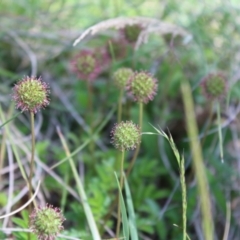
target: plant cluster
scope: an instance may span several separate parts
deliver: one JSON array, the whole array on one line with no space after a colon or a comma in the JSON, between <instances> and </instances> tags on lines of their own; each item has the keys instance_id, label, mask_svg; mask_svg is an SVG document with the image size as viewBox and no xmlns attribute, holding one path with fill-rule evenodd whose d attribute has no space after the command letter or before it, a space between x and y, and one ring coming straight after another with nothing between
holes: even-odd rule
<instances>
[{"instance_id":1,"label":"plant cluster","mask_svg":"<svg viewBox=\"0 0 240 240\"><path fill-rule=\"evenodd\" d=\"M1 224L0 239L14 238L23 240L86 239L160 239L201 239L212 240L216 237L230 240L238 238L238 190L239 172L237 140L238 132L237 118L239 110L238 52L237 17L239 13L238 9L220 8L187 12L182 19L180 13L184 7L175 0L171 0L171 4L162 10L162 19L142 17L118 17L98 22L102 17L88 16L84 9L81 14L93 25L81 33L74 43L74 47L68 48L73 42L72 34L63 34L62 28L71 26L71 22L78 22L81 29L83 21L60 20L67 14L68 3L62 3L61 10L56 12L59 25L52 23L59 31L46 32L46 22L38 21L48 16L31 14L20 7L12 17L25 13L35 27L33 32L25 22L20 31L12 21L6 21L0 39L0 79L1 83L0 112L0 213ZM44 8L40 0L36 5L35 13ZM46 9L52 12L59 3L54 3ZM109 5L102 6L101 12L107 14Z\"/></svg>"}]
</instances>

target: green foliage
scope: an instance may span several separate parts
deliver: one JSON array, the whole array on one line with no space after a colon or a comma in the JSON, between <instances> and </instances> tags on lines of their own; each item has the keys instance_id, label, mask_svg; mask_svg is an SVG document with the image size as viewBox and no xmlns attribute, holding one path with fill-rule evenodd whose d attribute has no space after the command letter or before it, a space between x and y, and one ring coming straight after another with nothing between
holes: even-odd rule
<instances>
[{"instance_id":1,"label":"green foliage","mask_svg":"<svg viewBox=\"0 0 240 240\"><path fill-rule=\"evenodd\" d=\"M50 86L51 105L36 115L36 156L49 168L47 172L37 165L34 174L36 180L43 178L37 201L44 200L62 208L66 219L64 235L82 239L92 239L84 210L80 202L51 175L49 171L54 173L77 193L77 186L55 127L60 126L71 153L77 150L73 158L78 174L83 182L88 201L103 239L115 237L110 233L115 231L117 207L111 208L118 191L114 173L117 163L117 154L110 142L110 132L117 119L116 111L96 135L93 146L89 147L89 136L96 131L103 122L112 107L117 106L119 91L114 85L112 74L120 68L125 67L135 70L151 72L158 81L158 91L153 101L144 106L142 132L153 132L150 124L171 133L176 149L183 153L186 161L187 213L188 220L187 231L192 239L200 239L201 226L196 230L200 220L198 195L190 145L191 139L187 138L180 86L184 78L189 82L194 101L196 118L200 131L199 136L211 195L216 237L222 240L226 217L226 201L232 203L232 215L230 229L233 239L237 239L238 217L239 211L237 205L239 194L237 183L239 182L238 123L236 117L239 111L239 58L238 54L240 45L239 10L237 1L225 2L184 1L180 5L178 0L171 0L161 5L158 0L150 1L133 0L129 1L78 1L74 0L62 1L0 0L1 23L0 44L0 106L4 119L0 116L0 171L5 171L0 177L0 207L6 206L8 199L8 189L10 185L10 173L7 169L14 169L14 193L18 194L26 184L16 164L16 151L20 160L26 168L30 153L30 128L28 115L11 112L11 89L17 81L28 75L41 76ZM182 239L182 198L179 177L179 167L182 161L176 161L170 145L159 136L143 134L139 153L132 171L127 179L129 190L126 186L123 195L127 214L125 224L129 223L131 239L143 238L158 239ZM121 35L117 29L111 28L89 36L73 48L72 44L82 31L96 23L116 16L149 16L182 28L192 35L185 38L172 33L170 28L165 29L169 33L163 34L164 30L156 28L148 35L148 40L136 52L131 44L120 46L123 42ZM110 60L97 79L92 82L92 124L89 120L89 94L86 80L81 82L72 70L70 62L79 51L85 49L96 51L109 45L110 40L113 48L124 49L114 61ZM227 96L221 102L222 136L222 142L225 164L220 162L216 118L216 111L203 96L199 86L202 78L214 71L222 71L227 77ZM139 107L124 90L122 102L122 121L130 120L137 123L139 118ZM28 213L23 211L20 216L11 217L11 223L18 228L28 229ZM27 232L12 232L15 239L27 239ZM128 152L125 161L125 171L129 166L134 152ZM13 149L12 145L16 148L13 159L14 165L9 168L9 158ZM62 159L67 160L56 168L50 169L51 165L60 163ZM132 229L130 222L135 217L136 227ZM0 239L6 239L5 233L0 232ZM23 205L25 198L17 203Z\"/></svg>"},{"instance_id":2,"label":"green foliage","mask_svg":"<svg viewBox=\"0 0 240 240\"><path fill-rule=\"evenodd\" d=\"M123 235L124 239L129 240L130 233L128 220L126 208L122 193L122 188L121 190L120 184L117 177L116 173L115 172L115 176L117 183L120 197L119 199L120 203L121 215L123 230Z\"/></svg>"},{"instance_id":3,"label":"green foliage","mask_svg":"<svg viewBox=\"0 0 240 240\"><path fill-rule=\"evenodd\" d=\"M4 206L7 205L7 200L8 202L7 195L3 192L1 193L0 194L0 206Z\"/></svg>"},{"instance_id":4,"label":"green foliage","mask_svg":"<svg viewBox=\"0 0 240 240\"><path fill-rule=\"evenodd\" d=\"M25 229L29 228L28 221L29 216L28 218L28 216L29 214L27 210L23 210L22 212L21 210L21 218L19 217L14 217L13 216L12 221L18 228L22 228ZM23 231L19 231L17 232L13 232L13 235L18 239L24 239L24 240L28 239L28 233ZM36 235L32 234L31 235L31 239L33 240L37 240L37 239Z\"/></svg>"},{"instance_id":5,"label":"green foliage","mask_svg":"<svg viewBox=\"0 0 240 240\"><path fill-rule=\"evenodd\" d=\"M90 179L89 178L88 183L89 189L88 187L89 202L96 220L97 221L101 220L105 214L106 215L108 213L108 209L112 200L113 200L113 197L111 197L111 193L115 188L116 186L114 180L115 180L114 175L114 163L113 158L108 158L110 159L105 158L102 154L102 163L97 165L95 171L96 169L96 175Z\"/></svg>"},{"instance_id":6,"label":"green foliage","mask_svg":"<svg viewBox=\"0 0 240 240\"><path fill-rule=\"evenodd\" d=\"M133 204L132 198L128 183L126 177L124 183L124 184L126 195L126 199L127 209L129 217L129 227L131 239L137 240L139 239L138 236L136 221L136 217Z\"/></svg>"}]
</instances>

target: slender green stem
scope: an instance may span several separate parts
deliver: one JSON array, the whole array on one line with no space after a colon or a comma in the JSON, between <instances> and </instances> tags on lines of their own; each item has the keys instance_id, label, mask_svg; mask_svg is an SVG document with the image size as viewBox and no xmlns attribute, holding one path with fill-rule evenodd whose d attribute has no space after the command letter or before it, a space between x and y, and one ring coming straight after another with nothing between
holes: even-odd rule
<instances>
[{"instance_id":1,"label":"slender green stem","mask_svg":"<svg viewBox=\"0 0 240 240\"><path fill-rule=\"evenodd\" d=\"M118 123L120 123L122 118L122 101L123 93L123 89L121 89L119 94L118 105Z\"/></svg>"},{"instance_id":2,"label":"slender green stem","mask_svg":"<svg viewBox=\"0 0 240 240\"><path fill-rule=\"evenodd\" d=\"M187 195L185 177L185 163L184 156L179 154L179 152L177 148L171 135L172 134L167 135L163 130L159 129L158 129L153 126L153 127L158 133L160 135L167 139L171 147L176 158L177 162L179 166L180 174L180 179L182 194L182 209L183 231L183 240L186 240L186 238L190 239L189 238L187 234L187 228L186 230L187 224Z\"/></svg>"},{"instance_id":3,"label":"slender green stem","mask_svg":"<svg viewBox=\"0 0 240 240\"><path fill-rule=\"evenodd\" d=\"M140 148L140 144L139 144L136 149L134 153L133 157L127 170L127 172L126 176L128 177L133 167L139 152ZM142 131L142 127L143 113L143 103L139 103L139 124L140 132Z\"/></svg>"},{"instance_id":4,"label":"slender green stem","mask_svg":"<svg viewBox=\"0 0 240 240\"><path fill-rule=\"evenodd\" d=\"M180 180L182 192L182 208L183 214L182 212L183 226L183 240L186 240L187 234L187 202L187 194L186 190L185 175L185 162L183 156L180 163Z\"/></svg>"},{"instance_id":5,"label":"slender green stem","mask_svg":"<svg viewBox=\"0 0 240 240\"><path fill-rule=\"evenodd\" d=\"M120 200L120 193L119 191L118 200L118 209L117 222L116 237L119 238L120 229L121 221L121 215ZM121 164L120 179L120 189L122 192L123 186L124 164L125 152L123 149L121 156Z\"/></svg>"},{"instance_id":6,"label":"slender green stem","mask_svg":"<svg viewBox=\"0 0 240 240\"><path fill-rule=\"evenodd\" d=\"M141 103L143 102L139 103L139 125L140 131L142 131L142 127L143 115L143 103Z\"/></svg>"},{"instance_id":7,"label":"slender green stem","mask_svg":"<svg viewBox=\"0 0 240 240\"><path fill-rule=\"evenodd\" d=\"M136 149L133 157L127 170L126 178L127 177L128 177L133 167L137 156L140 148L140 145L138 145ZM118 197L116 196L109 209L108 213L104 218L104 223L106 223L109 218L110 218L111 214L118 202ZM143 105L141 102L139 105L139 125L140 131L142 130L142 126L143 112Z\"/></svg>"},{"instance_id":8,"label":"slender green stem","mask_svg":"<svg viewBox=\"0 0 240 240\"><path fill-rule=\"evenodd\" d=\"M228 200L226 203L226 220L225 227L224 231L223 240L227 240L229 235L230 226L231 216L231 204Z\"/></svg>"},{"instance_id":9,"label":"slender green stem","mask_svg":"<svg viewBox=\"0 0 240 240\"><path fill-rule=\"evenodd\" d=\"M64 211L67 201L68 192L66 188L63 188L62 190L61 205L61 209L63 213ZM68 185L70 180L70 177L69 164L67 164L64 169L65 170L64 179L64 183Z\"/></svg>"},{"instance_id":10,"label":"slender green stem","mask_svg":"<svg viewBox=\"0 0 240 240\"><path fill-rule=\"evenodd\" d=\"M121 89L119 95L118 104L118 108L117 115L118 123L120 123L122 119L122 103L123 89ZM120 153L118 150L116 153L116 158L115 167L117 173L120 169Z\"/></svg>"},{"instance_id":11,"label":"slender green stem","mask_svg":"<svg viewBox=\"0 0 240 240\"><path fill-rule=\"evenodd\" d=\"M30 166L29 181L29 200L32 196L32 181L34 169L34 162L35 146L35 140L34 123L34 112L31 111L30 114L31 130L31 139L32 143L31 154ZM29 217L32 211L32 204L29 204ZM29 232L28 236L28 240L32 239L31 238L31 234Z\"/></svg>"},{"instance_id":12,"label":"slender green stem","mask_svg":"<svg viewBox=\"0 0 240 240\"><path fill-rule=\"evenodd\" d=\"M94 129L93 122L93 93L92 84L90 80L87 80L88 97L88 118L90 129L90 135L94 134L93 133L93 127ZM89 147L90 153L93 159L95 145L94 141L91 141L89 145Z\"/></svg>"},{"instance_id":13,"label":"slender green stem","mask_svg":"<svg viewBox=\"0 0 240 240\"><path fill-rule=\"evenodd\" d=\"M73 160L71 156L71 154L67 145L67 143L59 128L58 127L57 131L62 143L64 149L68 158L73 174L75 180L77 185L77 189L80 197L81 197L82 202L85 213L89 226L90 230L92 234L93 240L101 240L100 235L93 216L90 206L89 206L87 197L84 190L83 185L80 178Z\"/></svg>"},{"instance_id":14,"label":"slender green stem","mask_svg":"<svg viewBox=\"0 0 240 240\"><path fill-rule=\"evenodd\" d=\"M211 101L210 105L211 103L210 109L210 113L209 120L208 120L206 128L205 128L203 137L201 141L201 144L203 148L206 138L207 134L212 122L213 118L213 105Z\"/></svg>"},{"instance_id":15,"label":"slender green stem","mask_svg":"<svg viewBox=\"0 0 240 240\"><path fill-rule=\"evenodd\" d=\"M220 106L219 102L215 103L217 104L217 115L218 127L219 143L220 152L220 156L222 163L224 162L223 153L223 141L221 127L221 113Z\"/></svg>"},{"instance_id":16,"label":"slender green stem","mask_svg":"<svg viewBox=\"0 0 240 240\"><path fill-rule=\"evenodd\" d=\"M110 53L112 60L113 64L112 62L112 66L113 68L116 64L116 59L113 47L112 42L113 41L108 41L110 52Z\"/></svg>"},{"instance_id":17,"label":"slender green stem","mask_svg":"<svg viewBox=\"0 0 240 240\"><path fill-rule=\"evenodd\" d=\"M92 113L93 109L93 93L92 84L90 80L87 80L87 84L88 96L88 115L89 113L88 119L91 127L92 127L92 123L93 117L92 119L93 111Z\"/></svg>"},{"instance_id":18,"label":"slender green stem","mask_svg":"<svg viewBox=\"0 0 240 240\"><path fill-rule=\"evenodd\" d=\"M34 162L35 146L35 140L34 123L34 113L32 112L30 112L31 124L31 136L32 140L31 145L32 143L31 154L30 166L29 183L29 190L30 198L32 195L32 181L34 169Z\"/></svg>"},{"instance_id":19,"label":"slender green stem","mask_svg":"<svg viewBox=\"0 0 240 240\"><path fill-rule=\"evenodd\" d=\"M202 151L198 137L198 129L195 116L194 109L194 105L190 85L184 78L181 84L181 88L184 106L186 122L188 136L190 141L191 150L193 159L194 168L196 176L198 189L200 198L200 204L202 216L202 224L204 236L204 240L214 240L214 228L212 216L211 211L211 205L207 179L205 168L203 160Z\"/></svg>"}]
</instances>

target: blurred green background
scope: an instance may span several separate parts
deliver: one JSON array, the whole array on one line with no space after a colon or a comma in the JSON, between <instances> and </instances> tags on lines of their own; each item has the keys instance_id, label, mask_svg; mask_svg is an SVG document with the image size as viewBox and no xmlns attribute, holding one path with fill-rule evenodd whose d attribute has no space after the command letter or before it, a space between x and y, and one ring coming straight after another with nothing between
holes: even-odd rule
<instances>
[{"instance_id":1,"label":"blurred green background","mask_svg":"<svg viewBox=\"0 0 240 240\"><path fill-rule=\"evenodd\" d=\"M188 197L188 233L192 240L203 238L199 205L189 143L186 132L180 84L183 77L190 82L195 103L196 115L201 137L206 136L202 148L210 188L216 239L222 239L226 221L226 203L229 202L231 215L228 240L238 240L240 235L240 187L239 122L238 118L240 94L240 5L239 1L185 1L169 0L163 1L151 0L143 1L71 0L65 1L35 0L0 0L0 103L6 120L16 113L11 100L11 89L17 81L28 75L40 76L51 86L51 105L36 115L36 123L37 153L39 160L49 166L64 158L65 154L56 132L56 126L60 127L69 144L72 152L87 139L88 135L85 130L89 125L86 118L88 111L88 99L86 82L80 81L71 68L71 60L83 49L96 49L108 47L111 41L114 48L121 47L121 43L114 43L113 39L119 39L119 30L111 28L94 36L87 37L74 48L72 43L87 28L104 20L121 16L128 17L143 16L157 19L187 31L187 36L175 35L173 31L167 34L155 32L151 33L147 42L136 51L132 45L124 46L126 53L108 64L93 84L94 92L94 128L98 127L112 108L117 105L118 91L111 82L113 72L120 67L130 67L136 70L150 71L158 80L158 93L154 100L144 107L143 132L153 132L152 124L170 132L180 152L184 152L186 163L186 177ZM181 224L181 194L178 165L168 144L163 138L151 135L144 135L139 156L129 179L129 183L135 208L140 239L182 239ZM75 158L97 223L100 227L103 238L110 238L116 222L113 211L108 219L111 204L116 194L116 184L113 173L115 163L116 151L110 143L110 131L117 118L116 112L97 136L98 143L92 156L87 148L77 154ZM42 203L47 202L61 207L66 218L64 235L91 239L82 207L72 192L67 191L65 186L46 170L37 164L36 177L45 176L38 202ZM221 103L225 164L220 162L215 110L202 94L200 87L200 80L209 73L222 71L227 79L227 94ZM19 147L19 155L25 164L28 154L23 145L30 147L30 128L28 114L21 114L11 124L12 136L23 140ZM52 172L74 189L75 185L68 164L64 163ZM138 122L138 107L126 97L123 109L123 118ZM7 169L2 178L0 198L0 209L7 204L8 176ZM18 195L25 183L16 167L15 174L14 196ZM7 155L2 153L3 161L2 171L9 165ZM132 153L127 154L127 166ZM0 139L3 147L3 132L1 132ZM22 198L19 205L27 199Z\"/></svg>"}]
</instances>

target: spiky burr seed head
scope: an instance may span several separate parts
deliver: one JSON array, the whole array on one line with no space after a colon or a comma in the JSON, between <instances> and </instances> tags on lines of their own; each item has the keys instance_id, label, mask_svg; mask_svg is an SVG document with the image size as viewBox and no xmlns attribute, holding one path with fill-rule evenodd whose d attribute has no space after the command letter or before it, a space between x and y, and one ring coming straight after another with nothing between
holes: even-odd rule
<instances>
[{"instance_id":1,"label":"spiky burr seed head","mask_svg":"<svg viewBox=\"0 0 240 240\"><path fill-rule=\"evenodd\" d=\"M149 73L142 71L140 72L136 72L132 75L127 84L127 89L131 96L132 95L134 99L134 100L138 102L145 103L145 104L152 100L156 94L157 88L157 80Z\"/></svg>"},{"instance_id":2,"label":"spiky burr seed head","mask_svg":"<svg viewBox=\"0 0 240 240\"><path fill-rule=\"evenodd\" d=\"M116 86L120 89L122 89L126 87L126 84L127 82L130 78L133 73L132 69L128 68L122 68L118 69L115 73L114 71L113 78L114 82Z\"/></svg>"},{"instance_id":3,"label":"spiky burr seed head","mask_svg":"<svg viewBox=\"0 0 240 240\"><path fill-rule=\"evenodd\" d=\"M36 209L34 209L30 216L30 229L37 235L38 239L39 240L55 240L57 235L63 230L63 228L62 224L65 220L60 209L59 208L55 208L51 205L47 204L47 205L43 207L39 207Z\"/></svg>"},{"instance_id":4,"label":"spiky burr seed head","mask_svg":"<svg viewBox=\"0 0 240 240\"><path fill-rule=\"evenodd\" d=\"M29 111L35 113L42 108L46 107L49 103L49 93L50 93L48 84L42 81L41 78L31 77L27 76L18 82L13 88L13 93L12 97L13 99L16 103L16 107L17 109L21 109L22 112L27 111Z\"/></svg>"},{"instance_id":5,"label":"spiky burr seed head","mask_svg":"<svg viewBox=\"0 0 240 240\"><path fill-rule=\"evenodd\" d=\"M207 98L212 100L216 99L220 100L226 94L226 90L227 86L226 79L222 73L212 73L208 75L202 79L201 84L203 93Z\"/></svg>"},{"instance_id":6,"label":"spiky burr seed head","mask_svg":"<svg viewBox=\"0 0 240 240\"><path fill-rule=\"evenodd\" d=\"M140 143L141 139L141 135L139 127L131 121L122 122L124 121L122 121L114 126L111 132L111 137L112 141L111 142L114 146L116 148L120 150L120 151L129 150L134 150Z\"/></svg>"},{"instance_id":7,"label":"spiky burr seed head","mask_svg":"<svg viewBox=\"0 0 240 240\"><path fill-rule=\"evenodd\" d=\"M75 56L71 63L72 64L72 68L75 73L77 73L78 77L82 80L87 80L92 81L96 79L101 72L101 65L105 64L103 63L100 64L100 62L97 55L92 51L88 50L82 50L79 54Z\"/></svg>"}]
</instances>

